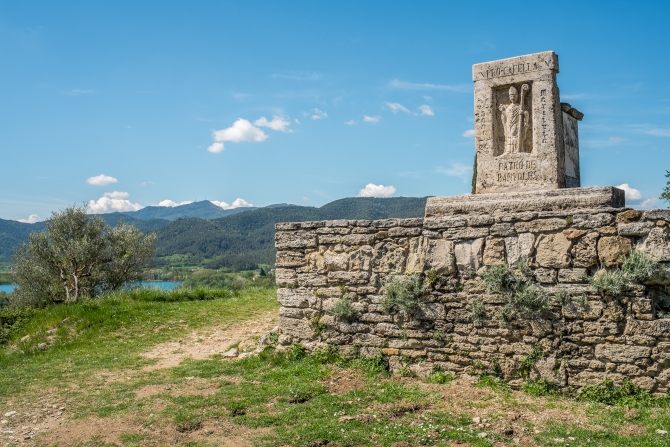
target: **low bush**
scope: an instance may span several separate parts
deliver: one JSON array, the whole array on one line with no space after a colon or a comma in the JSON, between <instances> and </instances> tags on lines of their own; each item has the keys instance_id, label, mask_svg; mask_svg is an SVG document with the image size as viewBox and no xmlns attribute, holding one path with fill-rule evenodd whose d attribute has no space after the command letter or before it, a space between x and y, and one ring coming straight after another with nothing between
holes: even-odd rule
<instances>
[{"instance_id":1,"label":"low bush","mask_svg":"<svg viewBox=\"0 0 670 447\"><path fill-rule=\"evenodd\" d=\"M646 390L642 389L627 379L623 380L622 385L617 385L610 379L606 379L601 385L589 385L582 387L578 394L579 399L593 402L597 402L609 405L646 406L655 403L659 403L666 404L670 402L667 396L661 399L655 398Z\"/></svg>"},{"instance_id":2,"label":"low bush","mask_svg":"<svg viewBox=\"0 0 670 447\"><path fill-rule=\"evenodd\" d=\"M30 320L35 311L31 308L25 307L20 308L16 307L5 307L0 309L0 345L7 343L11 335L27 322Z\"/></svg>"},{"instance_id":3,"label":"low bush","mask_svg":"<svg viewBox=\"0 0 670 447\"><path fill-rule=\"evenodd\" d=\"M399 312L409 316L414 313L418 307L419 298L425 291L424 283L420 275L396 275L385 278L382 288L384 296L383 305L386 312L391 313Z\"/></svg>"},{"instance_id":4,"label":"low bush","mask_svg":"<svg viewBox=\"0 0 670 447\"><path fill-rule=\"evenodd\" d=\"M522 390L527 394L534 396L545 396L558 395L559 393L558 387L556 385L549 382L543 378L533 380L527 380L522 383Z\"/></svg>"},{"instance_id":5,"label":"low bush","mask_svg":"<svg viewBox=\"0 0 670 447\"><path fill-rule=\"evenodd\" d=\"M356 312L352 305L352 301L347 298L343 298L338 300L331 312L332 316L333 316L339 320L348 322L353 320L356 316Z\"/></svg>"},{"instance_id":6,"label":"low bush","mask_svg":"<svg viewBox=\"0 0 670 447\"><path fill-rule=\"evenodd\" d=\"M600 269L590 280L591 285L597 293L615 296L619 295L634 283L641 283L652 277L661 267L658 261L649 255L637 250L631 250L624 259L620 268L610 270Z\"/></svg>"}]
</instances>

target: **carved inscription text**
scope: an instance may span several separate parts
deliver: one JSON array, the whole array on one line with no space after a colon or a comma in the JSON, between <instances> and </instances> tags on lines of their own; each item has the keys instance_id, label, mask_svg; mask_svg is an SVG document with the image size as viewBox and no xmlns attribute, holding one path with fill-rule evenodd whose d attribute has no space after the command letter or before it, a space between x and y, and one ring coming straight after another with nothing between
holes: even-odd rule
<instances>
[{"instance_id":1,"label":"carved inscription text","mask_svg":"<svg viewBox=\"0 0 670 447\"><path fill-rule=\"evenodd\" d=\"M478 76L482 79L490 79L494 78L514 75L523 73L527 73L541 70L552 69L552 60L545 60L544 64L535 62L536 63L530 63L512 64L508 66L497 67L478 72Z\"/></svg>"}]
</instances>

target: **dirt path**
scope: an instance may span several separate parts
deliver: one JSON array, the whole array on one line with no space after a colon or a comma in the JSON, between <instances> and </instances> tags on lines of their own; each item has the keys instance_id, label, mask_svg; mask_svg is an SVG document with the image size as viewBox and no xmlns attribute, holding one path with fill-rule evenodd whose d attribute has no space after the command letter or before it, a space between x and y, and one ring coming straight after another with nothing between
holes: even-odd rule
<instances>
[{"instance_id":1,"label":"dirt path","mask_svg":"<svg viewBox=\"0 0 670 447\"><path fill-rule=\"evenodd\" d=\"M181 433L166 422L147 426L145 422L147 415L131 414L106 418L91 417L73 420L67 404L58 390L49 390L35 400L26 400L15 403L13 411L0 416L0 446L33 446L37 445L78 446L92 439L100 443L123 444L122 434L133 433L142 440L141 445L172 445L183 442L206 441L225 446L238 447L251 445L254 438L268 433L268 429L251 429L224 421L206 424L199 430L189 433ZM252 320L237 323L224 328L214 327L194 332L177 341L160 344L141 356L157 359L156 363L138 370L96 371L93 376L104 384L127 379L147 371L176 367L186 358L205 359L217 354L223 354L236 344L240 352L250 352L257 348L257 339L276 326L278 319L276 310L256 315ZM166 393L178 396L197 394L204 395L215 393L218 388L204 380L187 378L180 386L145 386L136 391L136 399L146 399L155 394Z\"/></svg>"}]
</instances>

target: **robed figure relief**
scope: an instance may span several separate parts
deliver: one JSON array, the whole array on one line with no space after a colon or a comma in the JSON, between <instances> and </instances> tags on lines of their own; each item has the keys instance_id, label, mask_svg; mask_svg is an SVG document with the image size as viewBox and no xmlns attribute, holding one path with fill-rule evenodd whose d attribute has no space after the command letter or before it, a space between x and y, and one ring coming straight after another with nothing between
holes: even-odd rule
<instances>
[{"instance_id":1,"label":"robed figure relief","mask_svg":"<svg viewBox=\"0 0 670 447\"><path fill-rule=\"evenodd\" d=\"M521 85L521 96L519 101L519 94L517 90L514 86L510 87L509 92L509 96L510 102L499 106L503 126L505 143L504 148L504 154L512 154L521 152L525 152L524 147L524 143L528 135L531 125L528 111L524 110L524 97L529 88L528 84Z\"/></svg>"}]
</instances>

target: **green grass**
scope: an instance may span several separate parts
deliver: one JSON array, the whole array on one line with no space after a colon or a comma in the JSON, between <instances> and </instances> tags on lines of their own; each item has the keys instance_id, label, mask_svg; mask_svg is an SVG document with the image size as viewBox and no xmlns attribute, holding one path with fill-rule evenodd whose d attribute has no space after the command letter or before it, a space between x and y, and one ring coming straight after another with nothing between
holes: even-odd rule
<instances>
[{"instance_id":1,"label":"green grass","mask_svg":"<svg viewBox=\"0 0 670 447\"><path fill-rule=\"evenodd\" d=\"M14 282L12 274L7 272L0 272L0 284L11 284Z\"/></svg>"}]
</instances>

